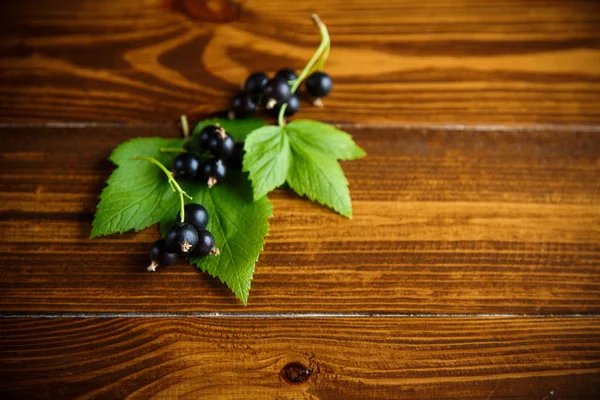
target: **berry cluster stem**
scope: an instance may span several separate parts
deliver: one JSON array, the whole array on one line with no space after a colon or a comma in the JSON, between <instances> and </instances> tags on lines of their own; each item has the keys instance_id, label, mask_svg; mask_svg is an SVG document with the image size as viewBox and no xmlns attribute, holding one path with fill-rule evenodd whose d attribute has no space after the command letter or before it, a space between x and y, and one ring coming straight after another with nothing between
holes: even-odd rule
<instances>
[{"instance_id":1,"label":"berry cluster stem","mask_svg":"<svg viewBox=\"0 0 600 400\"><path fill-rule=\"evenodd\" d=\"M321 41L319 46L316 51L290 89L293 95L306 77L313 71L315 66L321 69L329 54L330 44L330 37L326 26L320 19L317 14L313 14L311 17L319 29L321 36ZM285 124L284 114L288 104L283 104L278 115L278 124L283 127Z\"/></svg>"},{"instance_id":2,"label":"berry cluster stem","mask_svg":"<svg viewBox=\"0 0 600 400\"><path fill-rule=\"evenodd\" d=\"M148 161L156 165L164 172L168 179L169 184L174 192L178 192L180 199L180 208L181 206L180 217L182 224L185 219L185 213L184 206L185 208L184 196L191 200L193 198L187 194L179 185L173 176L173 174L161 163L153 157L140 156L136 156L132 158L135 160L143 160Z\"/></svg>"}]
</instances>

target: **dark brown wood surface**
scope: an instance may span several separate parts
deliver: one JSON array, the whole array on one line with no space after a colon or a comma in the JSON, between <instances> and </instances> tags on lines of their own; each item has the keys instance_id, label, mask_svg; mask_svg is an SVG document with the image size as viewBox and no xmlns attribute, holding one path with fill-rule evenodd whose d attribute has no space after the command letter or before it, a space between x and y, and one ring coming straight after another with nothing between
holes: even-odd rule
<instances>
[{"instance_id":1,"label":"dark brown wood surface","mask_svg":"<svg viewBox=\"0 0 600 400\"><path fill-rule=\"evenodd\" d=\"M436 0L302 1L268 0L241 1L237 10L229 6L227 0L210 0L208 6L186 6L199 0L99 0L75 1L31 0L5 2L0 18L0 117L6 121L170 121L181 113L196 116L223 110L239 84L250 71L263 70L273 72L285 66L301 69L318 45L318 35L308 16L316 11L331 30L333 46L327 69L335 78L335 91L326 101L326 111L305 107L302 115L312 118L359 122L480 123L572 122L599 123L600 119L600 2L593 0L533 0L459 1ZM215 24L205 21L216 19L199 9L220 9L221 18L231 22Z\"/></svg>"},{"instance_id":2,"label":"dark brown wood surface","mask_svg":"<svg viewBox=\"0 0 600 400\"><path fill-rule=\"evenodd\" d=\"M295 399L600 399L600 4L596 1L520 0L480 1L367 1L91 0L75 1L35 0L3 2L0 13L0 399L124 398ZM222 111L248 71L301 67L317 46L318 36L308 17L316 11L329 27L334 45L327 67L336 85L323 110L305 106L300 116L340 123L370 155L364 159L342 164L351 186L355 218L347 220L284 189L270 194L275 210L265 248L257 265L248 306L242 306L225 286L183 263L153 274L145 272L148 244L158 237L157 229L92 240L88 238L98 196L113 168L106 157L121 141L138 136L179 136L175 121L182 112L198 119ZM304 368L312 374L303 383L287 383L281 373L288 362L305 366L290 370L300 377Z\"/></svg>"},{"instance_id":3,"label":"dark brown wood surface","mask_svg":"<svg viewBox=\"0 0 600 400\"><path fill-rule=\"evenodd\" d=\"M209 399L224 398L247 399L434 399L583 399L596 400L600 394L600 320L596 318L373 318L199 318L138 318L92 319L8 319L0 322L1 373L6 379L0 386L4 398L54 398L135 399L158 398ZM290 363L299 363L311 374L304 382L289 384L282 377L282 370Z\"/></svg>"}]
</instances>

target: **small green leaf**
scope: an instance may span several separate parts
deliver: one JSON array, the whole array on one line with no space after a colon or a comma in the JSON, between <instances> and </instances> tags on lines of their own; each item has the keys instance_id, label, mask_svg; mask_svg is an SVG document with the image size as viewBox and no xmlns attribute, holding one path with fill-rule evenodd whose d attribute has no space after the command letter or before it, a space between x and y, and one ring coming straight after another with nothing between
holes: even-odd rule
<instances>
[{"instance_id":1,"label":"small green leaf","mask_svg":"<svg viewBox=\"0 0 600 400\"><path fill-rule=\"evenodd\" d=\"M305 148L320 152L336 159L343 160L351 160L363 157L367 154L352 140L352 135L340 130L329 124L310 120L294 120L284 127L289 136L291 141L301 145Z\"/></svg>"},{"instance_id":2,"label":"small green leaf","mask_svg":"<svg viewBox=\"0 0 600 400\"><path fill-rule=\"evenodd\" d=\"M207 228L213 235L217 246L220 250L220 256L211 256L200 258L190 258L190 262L194 264L212 276L217 277L229 287L243 303L247 303L255 263L264 244L264 237L268 232L268 218L272 216L272 206L265 196L253 202L252 193L252 188L245 174L232 170L228 175L226 181L209 189L205 185L193 182L181 182L182 188L194 198L193 202L201 204L205 207L209 215L209 222ZM170 216L161 223L161 230L163 237L174 221L174 217Z\"/></svg>"},{"instance_id":3,"label":"small green leaf","mask_svg":"<svg viewBox=\"0 0 600 400\"><path fill-rule=\"evenodd\" d=\"M243 162L243 170L250 172L250 178L252 181L254 200L259 199L277 187L285 183L286 178L291 162L289 138L280 126L265 126L252 132L245 142L244 147L246 153Z\"/></svg>"},{"instance_id":4,"label":"small green leaf","mask_svg":"<svg viewBox=\"0 0 600 400\"><path fill-rule=\"evenodd\" d=\"M183 140L176 139L150 138L138 138L126 142L117 147L110 156L110 160L116 164L117 168L111 175L107 182L107 186L102 192L93 223L91 237L125 232L131 230L139 231L164 219L167 214L176 212L179 200L178 195L172 191L163 172L154 165L145 161L133 160L133 156L140 156L153 157L162 163L170 166L177 154L169 153L160 153L160 147L179 147L183 146Z\"/></svg>"},{"instance_id":5,"label":"small green leaf","mask_svg":"<svg viewBox=\"0 0 600 400\"><path fill-rule=\"evenodd\" d=\"M243 142L248 134L254 130L259 128L265 125L265 123L262 119L252 118L231 120L222 118L214 118L199 122L192 131L192 135L199 134L204 127L209 125L220 124L223 128L229 134L237 141Z\"/></svg>"},{"instance_id":6,"label":"small green leaf","mask_svg":"<svg viewBox=\"0 0 600 400\"><path fill-rule=\"evenodd\" d=\"M253 131L248 137L245 143L244 170L249 172L249 176L253 186L254 198L260 198L275 188L287 183L296 192L333 209L348 218L352 217L351 201L347 181L337 160L349 160L361 157L366 154L352 139L350 135L330 125L310 120L295 120L284 127L274 126L266 126Z\"/></svg>"},{"instance_id":7,"label":"small green leaf","mask_svg":"<svg viewBox=\"0 0 600 400\"><path fill-rule=\"evenodd\" d=\"M306 195L310 200L315 201L329 207L348 218L352 218L352 208L350 194L348 188L348 182L345 177L342 169L337 161L326 157L321 157L319 153L315 153L307 149L300 144L292 142L292 152L293 162L287 176L287 182L294 191L300 195Z\"/></svg>"}]
</instances>

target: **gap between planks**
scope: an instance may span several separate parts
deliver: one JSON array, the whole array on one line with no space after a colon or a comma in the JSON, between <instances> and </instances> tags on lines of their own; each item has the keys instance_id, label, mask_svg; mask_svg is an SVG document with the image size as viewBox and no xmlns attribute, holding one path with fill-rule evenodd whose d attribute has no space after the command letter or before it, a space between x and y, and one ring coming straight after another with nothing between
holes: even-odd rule
<instances>
[{"instance_id":1,"label":"gap between planks","mask_svg":"<svg viewBox=\"0 0 600 400\"><path fill-rule=\"evenodd\" d=\"M573 313L559 314L525 314L503 313L367 313L314 313L306 312L294 313L290 312L284 313L247 313L225 312L182 312L178 313L160 312L126 312L122 313L116 312L60 312L58 313L0 313L0 319L15 318L181 318L185 317L200 318L321 318L396 318L400 319L409 318L599 318L600 314Z\"/></svg>"}]
</instances>

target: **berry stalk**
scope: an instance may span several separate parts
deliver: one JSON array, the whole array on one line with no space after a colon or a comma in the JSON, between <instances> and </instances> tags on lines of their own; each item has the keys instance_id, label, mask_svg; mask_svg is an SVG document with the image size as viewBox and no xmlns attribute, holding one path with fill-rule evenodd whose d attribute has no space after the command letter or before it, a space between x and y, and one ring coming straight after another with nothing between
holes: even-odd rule
<instances>
[{"instance_id":1,"label":"berry stalk","mask_svg":"<svg viewBox=\"0 0 600 400\"><path fill-rule=\"evenodd\" d=\"M136 156L132 158L135 160L143 160L148 161L158 166L166 175L170 186L173 191L178 193L180 198L180 203L181 207L180 216L181 223L183 223L185 218L185 207L184 196L191 200L193 199L182 189L174 178L172 173L161 163L153 157L140 156Z\"/></svg>"},{"instance_id":2,"label":"berry stalk","mask_svg":"<svg viewBox=\"0 0 600 400\"><path fill-rule=\"evenodd\" d=\"M329 54L330 46L330 37L326 26L320 19L317 14L313 14L311 17L319 29L321 36L321 41L319 46L314 54L295 81L291 88L292 95L294 94L301 84L304 79L313 71L315 67L322 68ZM285 125L284 116L287 104L283 104L279 112L278 119L278 124L281 126Z\"/></svg>"}]
</instances>

